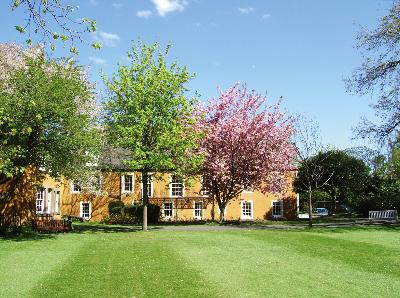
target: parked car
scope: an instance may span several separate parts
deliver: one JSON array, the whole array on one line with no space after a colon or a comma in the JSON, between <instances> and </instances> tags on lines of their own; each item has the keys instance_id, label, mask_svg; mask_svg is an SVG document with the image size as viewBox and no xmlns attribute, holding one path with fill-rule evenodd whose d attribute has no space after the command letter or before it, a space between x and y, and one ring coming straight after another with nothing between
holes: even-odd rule
<instances>
[{"instance_id":1,"label":"parked car","mask_svg":"<svg viewBox=\"0 0 400 298\"><path fill-rule=\"evenodd\" d=\"M328 216L329 214L329 210L326 208L315 208L315 212L314 213L319 216Z\"/></svg>"}]
</instances>

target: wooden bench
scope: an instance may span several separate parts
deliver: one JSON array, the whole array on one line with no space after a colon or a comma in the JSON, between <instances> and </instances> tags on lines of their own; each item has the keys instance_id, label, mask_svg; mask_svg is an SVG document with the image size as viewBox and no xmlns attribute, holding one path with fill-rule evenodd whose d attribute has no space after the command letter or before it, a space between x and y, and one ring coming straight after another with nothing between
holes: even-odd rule
<instances>
[{"instance_id":1,"label":"wooden bench","mask_svg":"<svg viewBox=\"0 0 400 298\"><path fill-rule=\"evenodd\" d=\"M40 219L36 219L32 220L32 228L40 232L58 231L61 232L68 232L72 230L72 224L70 221L64 220L47 219L43 218L38 218Z\"/></svg>"},{"instance_id":2,"label":"wooden bench","mask_svg":"<svg viewBox=\"0 0 400 298\"><path fill-rule=\"evenodd\" d=\"M380 211L369 211L369 222L376 221L395 221L397 224L398 222L398 215L397 210L382 210Z\"/></svg>"}]
</instances>

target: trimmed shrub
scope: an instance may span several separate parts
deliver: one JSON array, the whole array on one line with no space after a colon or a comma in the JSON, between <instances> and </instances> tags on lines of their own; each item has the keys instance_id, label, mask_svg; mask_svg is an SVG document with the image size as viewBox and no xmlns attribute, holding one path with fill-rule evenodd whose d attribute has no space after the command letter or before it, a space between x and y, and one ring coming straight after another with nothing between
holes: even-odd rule
<instances>
[{"instance_id":1,"label":"trimmed shrub","mask_svg":"<svg viewBox=\"0 0 400 298\"><path fill-rule=\"evenodd\" d=\"M113 201L108 204L108 208L109 212L110 215L121 214L123 213L124 203L121 201L116 200L118 201Z\"/></svg>"}]
</instances>

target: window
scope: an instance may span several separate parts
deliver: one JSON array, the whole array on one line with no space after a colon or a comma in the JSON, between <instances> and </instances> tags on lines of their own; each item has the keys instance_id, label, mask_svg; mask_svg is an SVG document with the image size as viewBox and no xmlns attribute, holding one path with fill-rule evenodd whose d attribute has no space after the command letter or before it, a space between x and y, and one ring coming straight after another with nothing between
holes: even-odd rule
<instances>
[{"instance_id":1,"label":"window","mask_svg":"<svg viewBox=\"0 0 400 298\"><path fill-rule=\"evenodd\" d=\"M272 204L272 216L275 217L282 217L283 215L283 201L273 201Z\"/></svg>"},{"instance_id":2,"label":"window","mask_svg":"<svg viewBox=\"0 0 400 298\"><path fill-rule=\"evenodd\" d=\"M44 208L44 204L45 188L39 188L37 192L36 205L36 213L41 214L39 213L43 213Z\"/></svg>"},{"instance_id":3,"label":"window","mask_svg":"<svg viewBox=\"0 0 400 298\"><path fill-rule=\"evenodd\" d=\"M80 205L80 217L85 218L83 219L89 220L91 217L91 203L89 202L81 202Z\"/></svg>"},{"instance_id":4,"label":"window","mask_svg":"<svg viewBox=\"0 0 400 298\"><path fill-rule=\"evenodd\" d=\"M126 174L122 176L121 177L121 187L122 193L132 193L134 189L134 178L133 174Z\"/></svg>"},{"instance_id":5,"label":"window","mask_svg":"<svg viewBox=\"0 0 400 298\"><path fill-rule=\"evenodd\" d=\"M54 211L57 215L59 212L60 196L60 191L56 190L55 193L55 200L54 207Z\"/></svg>"},{"instance_id":6,"label":"window","mask_svg":"<svg viewBox=\"0 0 400 298\"><path fill-rule=\"evenodd\" d=\"M147 188L148 196L148 197L152 197L153 195L153 176L150 174L148 174ZM141 186L142 198L143 196L143 185L141 182Z\"/></svg>"},{"instance_id":7,"label":"window","mask_svg":"<svg viewBox=\"0 0 400 298\"><path fill-rule=\"evenodd\" d=\"M81 186L75 181L73 181L72 184L72 193L80 193L81 191Z\"/></svg>"},{"instance_id":8,"label":"window","mask_svg":"<svg viewBox=\"0 0 400 298\"><path fill-rule=\"evenodd\" d=\"M201 195L204 196L209 196L211 193L210 189L211 187L211 180L209 176L205 175L203 175L202 180L202 184Z\"/></svg>"},{"instance_id":9,"label":"window","mask_svg":"<svg viewBox=\"0 0 400 298\"><path fill-rule=\"evenodd\" d=\"M47 198L46 209L45 207L47 214L51 214L52 212L52 198L53 190L49 188L48 190L47 188Z\"/></svg>"},{"instance_id":10,"label":"window","mask_svg":"<svg viewBox=\"0 0 400 298\"><path fill-rule=\"evenodd\" d=\"M242 201L241 204L242 205L241 212L241 218L244 219L253 219L253 202L251 201Z\"/></svg>"},{"instance_id":11,"label":"window","mask_svg":"<svg viewBox=\"0 0 400 298\"><path fill-rule=\"evenodd\" d=\"M175 175L172 175L171 182L171 196L174 197L183 197L183 179Z\"/></svg>"},{"instance_id":12,"label":"window","mask_svg":"<svg viewBox=\"0 0 400 298\"><path fill-rule=\"evenodd\" d=\"M164 202L163 205L163 217L168 218L172 218L173 214L173 203L171 202Z\"/></svg>"},{"instance_id":13,"label":"window","mask_svg":"<svg viewBox=\"0 0 400 298\"><path fill-rule=\"evenodd\" d=\"M197 202L195 202L194 205L194 218L197 219L202 219L203 217L203 202L201 201Z\"/></svg>"}]
</instances>

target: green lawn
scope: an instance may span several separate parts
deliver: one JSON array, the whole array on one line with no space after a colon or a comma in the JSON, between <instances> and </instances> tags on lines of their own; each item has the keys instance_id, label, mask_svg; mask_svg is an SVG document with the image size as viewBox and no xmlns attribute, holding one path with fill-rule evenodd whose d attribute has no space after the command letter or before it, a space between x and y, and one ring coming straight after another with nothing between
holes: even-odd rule
<instances>
[{"instance_id":1,"label":"green lawn","mask_svg":"<svg viewBox=\"0 0 400 298\"><path fill-rule=\"evenodd\" d=\"M290 297L328 296L357 297L394 297L400 294L400 228L378 228L326 229L286 231L250 230L226 231L177 231L153 230L145 233L124 227L116 228L98 225L82 225L79 231L67 234L40 235L36 237L0 238L0 297Z\"/></svg>"}]
</instances>

